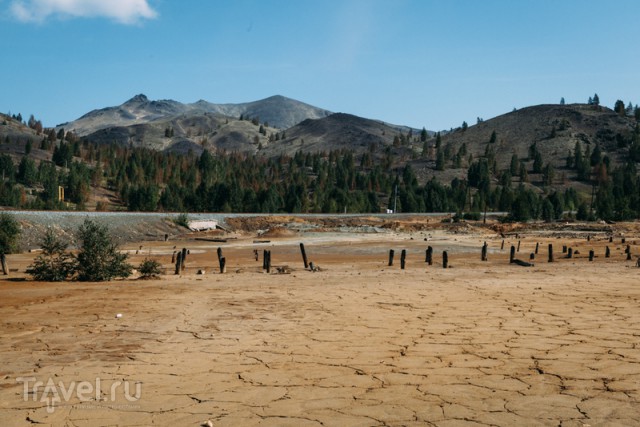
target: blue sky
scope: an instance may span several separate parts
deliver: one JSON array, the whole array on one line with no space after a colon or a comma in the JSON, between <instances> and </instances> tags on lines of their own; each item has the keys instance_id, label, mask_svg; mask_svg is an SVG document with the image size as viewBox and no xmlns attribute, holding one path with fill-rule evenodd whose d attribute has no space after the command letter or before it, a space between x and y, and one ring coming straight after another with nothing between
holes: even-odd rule
<instances>
[{"instance_id":1,"label":"blue sky","mask_svg":"<svg viewBox=\"0 0 640 427\"><path fill-rule=\"evenodd\" d=\"M631 0L379 0L0 0L0 46L3 58L0 69L0 111L36 115L47 127L74 119L91 110L120 104L140 92L152 99L174 99L185 103L203 99L217 103L247 102L279 94L337 112L345 112L394 123L439 130L459 126L464 120L473 125L478 117L488 119L521 107L543 103L584 102L597 92L602 104L612 107L617 99L640 104L640 52L637 29L640 13L640 1Z\"/></svg>"}]
</instances>

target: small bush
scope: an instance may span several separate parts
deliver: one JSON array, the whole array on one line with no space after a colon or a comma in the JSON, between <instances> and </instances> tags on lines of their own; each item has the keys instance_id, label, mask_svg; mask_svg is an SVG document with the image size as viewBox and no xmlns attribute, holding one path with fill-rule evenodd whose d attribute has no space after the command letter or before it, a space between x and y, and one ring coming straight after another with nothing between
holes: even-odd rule
<instances>
[{"instance_id":1,"label":"small bush","mask_svg":"<svg viewBox=\"0 0 640 427\"><path fill-rule=\"evenodd\" d=\"M0 254L7 254L14 253L17 249L17 243L20 232L20 226L14 216L6 213L0 213Z\"/></svg>"},{"instance_id":2,"label":"small bush","mask_svg":"<svg viewBox=\"0 0 640 427\"><path fill-rule=\"evenodd\" d=\"M188 228L189 221L188 214L186 213L182 213L173 219L173 221L176 225Z\"/></svg>"},{"instance_id":3,"label":"small bush","mask_svg":"<svg viewBox=\"0 0 640 427\"><path fill-rule=\"evenodd\" d=\"M80 245L80 251L76 257L77 261L76 270L78 274L77 279L80 281L108 281L118 277L126 278L131 275L133 267L126 262L128 255L119 251L117 244L113 242L106 226L97 223L87 218L78 231L78 238Z\"/></svg>"},{"instance_id":4,"label":"small bush","mask_svg":"<svg viewBox=\"0 0 640 427\"><path fill-rule=\"evenodd\" d=\"M139 271L142 279L157 278L162 272L161 268L161 264L157 260L145 258L138 267L138 271Z\"/></svg>"},{"instance_id":5,"label":"small bush","mask_svg":"<svg viewBox=\"0 0 640 427\"><path fill-rule=\"evenodd\" d=\"M25 271L29 274L36 280L54 282L63 281L73 275L75 268L72 255L66 251L68 245L56 237L51 229L48 229L41 243L41 247L43 251Z\"/></svg>"}]
</instances>

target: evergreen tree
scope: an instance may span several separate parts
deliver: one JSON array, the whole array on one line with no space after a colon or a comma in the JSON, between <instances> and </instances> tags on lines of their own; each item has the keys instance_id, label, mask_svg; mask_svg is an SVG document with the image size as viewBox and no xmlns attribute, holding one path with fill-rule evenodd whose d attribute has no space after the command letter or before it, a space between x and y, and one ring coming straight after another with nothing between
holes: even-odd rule
<instances>
[{"instance_id":1,"label":"evergreen tree","mask_svg":"<svg viewBox=\"0 0 640 427\"><path fill-rule=\"evenodd\" d=\"M107 281L120 277L125 278L131 275L132 270L132 266L126 262L128 255L120 252L118 246L112 239L106 226L97 223L87 218L79 229L77 234L80 250L76 258L76 269L79 281Z\"/></svg>"}]
</instances>

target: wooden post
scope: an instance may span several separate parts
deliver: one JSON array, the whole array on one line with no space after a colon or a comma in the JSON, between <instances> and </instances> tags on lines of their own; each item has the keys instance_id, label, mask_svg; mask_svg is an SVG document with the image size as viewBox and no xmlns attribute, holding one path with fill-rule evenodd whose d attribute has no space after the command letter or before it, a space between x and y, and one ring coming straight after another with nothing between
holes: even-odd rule
<instances>
[{"instance_id":1,"label":"wooden post","mask_svg":"<svg viewBox=\"0 0 640 427\"><path fill-rule=\"evenodd\" d=\"M271 268L271 250L267 251L267 255L266 270L269 275Z\"/></svg>"},{"instance_id":2,"label":"wooden post","mask_svg":"<svg viewBox=\"0 0 640 427\"><path fill-rule=\"evenodd\" d=\"M187 257L187 250L188 249L184 248L182 250L182 261L183 269L184 269Z\"/></svg>"},{"instance_id":3,"label":"wooden post","mask_svg":"<svg viewBox=\"0 0 640 427\"><path fill-rule=\"evenodd\" d=\"M621 241L622 244L625 244L626 243L626 239L623 237Z\"/></svg>"},{"instance_id":4,"label":"wooden post","mask_svg":"<svg viewBox=\"0 0 640 427\"><path fill-rule=\"evenodd\" d=\"M505 242L503 238L501 245L501 250L504 250L504 244Z\"/></svg>"},{"instance_id":5,"label":"wooden post","mask_svg":"<svg viewBox=\"0 0 640 427\"><path fill-rule=\"evenodd\" d=\"M567 253L567 246L565 245L563 245L562 253L565 254L563 253Z\"/></svg>"},{"instance_id":6,"label":"wooden post","mask_svg":"<svg viewBox=\"0 0 640 427\"><path fill-rule=\"evenodd\" d=\"M514 263L516 249L514 245L512 245L510 251L510 263Z\"/></svg>"},{"instance_id":7,"label":"wooden post","mask_svg":"<svg viewBox=\"0 0 640 427\"><path fill-rule=\"evenodd\" d=\"M308 261L304 246L304 244L302 243L300 243L300 248L303 260L305 270L306 269L308 268Z\"/></svg>"},{"instance_id":8,"label":"wooden post","mask_svg":"<svg viewBox=\"0 0 640 427\"><path fill-rule=\"evenodd\" d=\"M171 262L173 265L176 261L176 251L173 251Z\"/></svg>"},{"instance_id":9,"label":"wooden post","mask_svg":"<svg viewBox=\"0 0 640 427\"><path fill-rule=\"evenodd\" d=\"M537 242L536 245L535 249L535 253L536 255L538 254L539 246L539 242Z\"/></svg>"},{"instance_id":10,"label":"wooden post","mask_svg":"<svg viewBox=\"0 0 640 427\"><path fill-rule=\"evenodd\" d=\"M427 262L429 266L433 265L433 248L430 246L428 246L426 253L426 262Z\"/></svg>"},{"instance_id":11,"label":"wooden post","mask_svg":"<svg viewBox=\"0 0 640 427\"><path fill-rule=\"evenodd\" d=\"M610 256L610 250L609 246L606 246L605 251L605 258L609 258Z\"/></svg>"},{"instance_id":12,"label":"wooden post","mask_svg":"<svg viewBox=\"0 0 640 427\"><path fill-rule=\"evenodd\" d=\"M613 243L613 236L610 236L609 239L609 243Z\"/></svg>"},{"instance_id":13,"label":"wooden post","mask_svg":"<svg viewBox=\"0 0 640 427\"><path fill-rule=\"evenodd\" d=\"M315 272L316 270L316 268L313 262L311 262L310 261L309 266L310 271Z\"/></svg>"},{"instance_id":14,"label":"wooden post","mask_svg":"<svg viewBox=\"0 0 640 427\"><path fill-rule=\"evenodd\" d=\"M627 255L627 260L631 260L632 258L630 245L627 245L626 251Z\"/></svg>"},{"instance_id":15,"label":"wooden post","mask_svg":"<svg viewBox=\"0 0 640 427\"><path fill-rule=\"evenodd\" d=\"M530 261L535 259L535 253L531 253L529 257Z\"/></svg>"},{"instance_id":16,"label":"wooden post","mask_svg":"<svg viewBox=\"0 0 640 427\"><path fill-rule=\"evenodd\" d=\"M448 268L448 255L447 251L443 251L443 268Z\"/></svg>"},{"instance_id":17,"label":"wooden post","mask_svg":"<svg viewBox=\"0 0 640 427\"><path fill-rule=\"evenodd\" d=\"M388 266L392 266L393 264L394 254L394 250L392 249L390 249L389 253Z\"/></svg>"},{"instance_id":18,"label":"wooden post","mask_svg":"<svg viewBox=\"0 0 640 427\"><path fill-rule=\"evenodd\" d=\"M268 252L266 249L263 252L263 270L267 270Z\"/></svg>"},{"instance_id":19,"label":"wooden post","mask_svg":"<svg viewBox=\"0 0 640 427\"><path fill-rule=\"evenodd\" d=\"M572 258L573 254L573 249L570 247L569 246L567 253L567 258L570 259Z\"/></svg>"},{"instance_id":20,"label":"wooden post","mask_svg":"<svg viewBox=\"0 0 640 427\"><path fill-rule=\"evenodd\" d=\"M0 263L2 268L3 274L4 275L8 275L9 271L6 260L6 256L3 252L1 255L0 253Z\"/></svg>"},{"instance_id":21,"label":"wooden post","mask_svg":"<svg viewBox=\"0 0 640 427\"><path fill-rule=\"evenodd\" d=\"M521 242L520 240L518 241L517 252L521 251L520 250L520 246Z\"/></svg>"},{"instance_id":22,"label":"wooden post","mask_svg":"<svg viewBox=\"0 0 640 427\"><path fill-rule=\"evenodd\" d=\"M178 251L176 259L175 271L175 275L181 274L180 273L182 269L182 253Z\"/></svg>"},{"instance_id":23,"label":"wooden post","mask_svg":"<svg viewBox=\"0 0 640 427\"><path fill-rule=\"evenodd\" d=\"M220 273L222 274L226 273L226 258L224 257L223 256L220 260Z\"/></svg>"},{"instance_id":24,"label":"wooden post","mask_svg":"<svg viewBox=\"0 0 640 427\"><path fill-rule=\"evenodd\" d=\"M482 247L481 256L481 260L483 261L487 261L488 258L487 257L488 246L486 242L485 241Z\"/></svg>"},{"instance_id":25,"label":"wooden post","mask_svg":"<svg viewBox=\"0 0 640 427\"><path fill-rule=\"evenodd\" d=\"M553 251L553 245L550 243L548 246L548 261L549 263L554 262Z\"/></svg>"},{"instance_id":26,"label":"wooden post","mask_svg":"<svg viewBox=\"0 0 640 427\"><path fill-rule=\"evenodd\" d=\"M590 250L589 255L589 261L592 262L594 257L594 250Z\"/></svg>"},{"instance_id":27,"label":"wooden post","mask_svg":"<svg viewBox=\"0 0 640 427\"><path fill-rule=\"evenodd\" d=\"M169 235L167 234L164 235L164 240L165 242L168 241Z\"/></svg>"},{"instance_id":28,"label":"wooden post","mask_svg":"<svg viewBox=\"0 0 640 427\"><path fill-rule=\"evenodd\" d=\"M589 235L587 235L587 241L590 242L590 240L591 236Z\"/></svg>"},{"instance_id":29,"label":"wooden post","mask_svg":"<svg viewBox=\"0 0 640 427\"><path fill-rule=\"evenodd\" d=\"M258 261L259 259L259 254L257 249L254 249L254 252L253 250L255 261Z\"/></svg>"},{"instance_id":30,"label":"wooden post","mask_svg":"<svg viewBox=\"0 0 640 427\"><path fill-rule=\"evenodd\" d=\"M404 270L405 268L406 255L406 251L404 248L401 253L401 269Z\"/></svg>"},{"instance_id":31,"label":"wooden post","mask_svg":"<svg viewBox=\"0 0 640 427\"><path fill-rule=\"evenodd\" d=\"M219 265L219 267L222 274L223 266L223 261L224 257L222 255L222 251L221 247L218 247L217 250L217 254Z\"/></svg>"}]
</instances>

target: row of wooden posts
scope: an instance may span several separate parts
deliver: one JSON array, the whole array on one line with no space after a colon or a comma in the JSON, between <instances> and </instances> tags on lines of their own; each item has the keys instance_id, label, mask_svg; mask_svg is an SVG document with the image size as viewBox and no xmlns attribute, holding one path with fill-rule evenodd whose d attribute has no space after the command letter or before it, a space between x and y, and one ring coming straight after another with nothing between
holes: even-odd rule
<instances>
[{"instance_id":1,"label":"row of wooden posts","mask_svg":"<svg viewBox=\"0 0 640 427\"><path fill-rule=\"evenodd\" d=\"M177 275L185 271L187 255L191 254L185 247L180 251L174 252L172 258L172 263L175 263L175 274ZM510 263L525 266L534 266L531 262L524 261L516 258L516 253L520 251L520 240L516 246L511 244L510 253ZM304 244L300 242L300 249L305 269L312 271L318 271L313 262L309 262L307 256ZM263 264L262 269L269 273L271 272L271 250L263 250ZM223 255L222 248L218 247L217 252L220 274L226 273L226 259ZM425 257L425 262L429 265L433 265L433 249L431 245L427 247ZM570 247L563 244L562 253L566 254L565 258L571 259L576 252ZM481 249L481 261L488 261L488 243L485 241ZM403 249L400 256L400 267L404 270L406 266L407 250ZM447 250L442 252L442 264L443 268L449 268L449 259ZM554 256L553 244L548 244L548 262L555 262ZM394 249L389 249L388 266L393 266L395 254ZM538 253L540 244L536 242L535 251L529 255L529 261L533 261ZM630 245L627 245L625 251L628 260L632 259L631 249ZM5 257L1 256L2 266L5 276L7 273ZM609 246L605 247L605 258L609 258L611 254ZM593 261L595 254L593 249L589 251L589 261ZM258 250L254 250L254 256L257 262L259 258L259 254ZM504 249L505 240L502 240L501 249Z\"/></svg>"},{"instance_id":2,"label":"row of wooden posts","mask_svg":"<svg viewBox=\"0 0 640 427\"><path fill-rule=\"evenodd\" d=\"M186 262L187 256L191 252L185 248L180 251L173 252L171 264L175 263L175 275L182 273L186 267ZM306 269L310 269L310 271L317 271L317 266L315 266L313 262L309 262L307 256L305 248L303 243L300 243L300 248L305 270ZM263 264L262 269L269 273L271 272L271 250L264 250L263 255ZM226 273L226 259L223 255L221 247L217 247L217 254L219 265L219 270L221 274ZM258 250L254 250L254 256L257 262L259 258L259 254Z\"/></svg>"}]
</instances>

